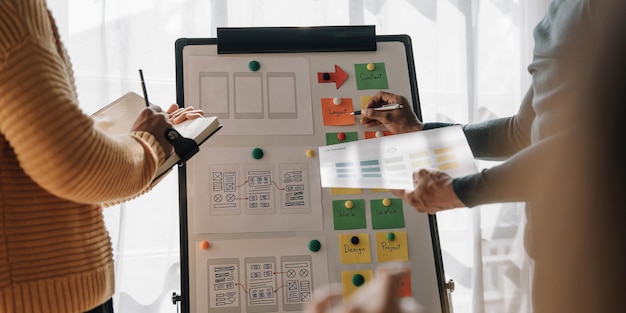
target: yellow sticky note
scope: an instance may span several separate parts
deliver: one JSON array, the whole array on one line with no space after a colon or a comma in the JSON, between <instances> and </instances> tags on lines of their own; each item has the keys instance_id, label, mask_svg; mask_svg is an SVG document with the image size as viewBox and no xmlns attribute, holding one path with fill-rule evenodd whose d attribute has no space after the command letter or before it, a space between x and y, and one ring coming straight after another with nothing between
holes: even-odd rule
<instances>
[{"instance_id":1,"label":"yellow sticky note","mask_svg":"<svg viewBox=\"0 0 626 313\"><path fill-rule=\"evenodd\" d=\"M368 103L372 96L361 96L360 98L361 106L360 104L361 109L367 108L366 107L367 103Z\"/></svg>"},{"instance_id":2,"label":"yellow sticky note","mask_svg":"<svg viewBox=\"0 0 626 313\"><path fill-rule=\"evenodd\" d=\"M351 294L358 290L358 288L362 286L373 279L373 270L363 270L361 271L345 271L341 273L341 278L343 294L343 300L346 301ZM355 285L355 282L358 282L360 284L359 286Z\"/></svg>"},{"instance_id":3,"label":"yellow sticky note","mask_svg":"<svg viewBox=\"0 0 626 313\"><path fill-rule=\"evenodd\" d=\"M339 234L339 243L341 264L371 263L371 252L368 234Z\"/></svg>"},{"instance_id":4,"label":"yellow sticky note","mask_svg":"<svg viewBox=\"0 0 626 313\"><path fill-rule=\"evenodd\" d=\"M406 232L400 231L395 231L391 232L376 232L376 242L378 262L408 261L408 249ZM391 236L393 239L389 240Z\"/></svg>"},{"instance_id":5,"label":"yellow sticky note","mask_svg":"<svg viewBox=\"0 0 626 313\"><path fill-rule=\"evenodd\" d=\"M357 195L362 193L362 190L359 188L331 188L331 191L330 191L332 195Z\"/></svg>"},{"instance_id":6,"label":"yellow sticky note","mask_svg":"<svg viewBox=\"0 0 626 313\"><path fill-rule=\"evenodd\" d=\"M391 190L387 189L370 189L371 192L388 192Z\"/></svg>"}]
</instances>

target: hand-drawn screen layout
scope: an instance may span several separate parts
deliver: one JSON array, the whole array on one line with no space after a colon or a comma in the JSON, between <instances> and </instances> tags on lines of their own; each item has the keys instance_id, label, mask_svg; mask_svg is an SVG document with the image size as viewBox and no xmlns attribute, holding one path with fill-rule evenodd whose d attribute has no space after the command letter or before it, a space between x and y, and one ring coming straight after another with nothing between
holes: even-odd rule
<instances>
[{"instance_id":1,"label":"hand-drawn screen layout","mask_svg":"<svg viewBox=\"0 0 626 313\"><path fill-rule=\"evenodd\" d=\"M309 135L313 134L312 111L309 62L305 57L266 57L260 56L248 57L236 56L230 57L190 56L186 67L189 77L195 78L187 82L189 89L197 91L188 93L186 100L187 106L199 107L209 116L217 116L224 126L220 133L222 135L273 135L290 134Z\"/></svg>"},{"instance_id":2,"label":"hand-drawn screen layout","mask_svg":"<svg viewBox=\"0 0 626 313\"><path fill-rule=\"evenodd\" d=\"M202 192L194 195L195 201L191 205L197 213L194 222L194 230L198 233L233 232L261 232L315 230L319 231L323 229L322 221L321 196L319 185L319 167L317 159L308 158L305 153L308 147L269 147L263 159L255 160L250 151L259 151L252 147L234 147L232 148L212 148L188 162L190 181L207 187Z\"/></svg>"},{"instance_id":3,"label":"hand-drawn screen layout","mask_svg":"<svg viewBox=\"0 0 626 313\"><path fill-rule=\"evenodd\" d=\"M323 285L328 283L326 262L326 252L322 250L312 256L309 247L311 238L278 238L272 239L230 240L211 240L211 249L202 249L198 243L196 254L198 259L196 272L207 278L205 283L198 287L199 292L205 295L197 299L199 307L207 307L210 312L220 313L243 312L278 312L280 307L286 312L300 312L306 304L311 303L315 284ZM322 237L313 239L325 247L325 241Z\"/></svg>"}]
</instances>

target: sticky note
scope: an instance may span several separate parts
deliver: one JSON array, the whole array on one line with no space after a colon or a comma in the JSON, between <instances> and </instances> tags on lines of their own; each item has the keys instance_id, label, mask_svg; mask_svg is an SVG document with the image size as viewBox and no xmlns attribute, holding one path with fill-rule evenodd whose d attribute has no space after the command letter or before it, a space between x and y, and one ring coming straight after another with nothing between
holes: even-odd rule
<instances>
[{"instance_id":1,"label":"sticky note","mask_svg":"<svg viewBox=\"0 0 626 313\"><path fill-rule=\"evenodd\" d=\"M355 64L355 73L357 85L357 90L372 89L388 89L388 82L384 63L374 63L375 69L371 71L367 69L367 64Z\"/></svg>"},{"instance_id":2,"label":"sticky note","mask_svg":"<svg viewBox=\"0 0 626 313\"><path fill-rule=\"evenodd\" d=\"M350 264L371 263L371 252L368 234L339 234L339 244L341 264ZM358 244L353 244L352 241L353 236L358 238Z\"/></svg>"},{"instance_id":3,"label":"sticky note","mask_svg":"<svg viewBox=\"0 0 626 313\"><path fill-rule=\"evenodd\" d=\"M356 132L343 132L343 134L345 134L344 140L339 140L338 135L340 133L333 132L329 132L331 133L326 133L326 145L329 145L341 143L353 141L357 141L358 139L358 133Z\"/></svg>"},{"instance_id":4,"label":"sticky note","mask_svg":"<svg viewBox=\"0 0 626 313\"><path fill-rule=\"evenodd\" d=\"M361 199L362 200L350 200L352 204L352 208L346 208L346 200L333 200L332 205L333 209L333 213L334 229L338 230L361 229L366 228L365 201Z\"/></svg>"},{"instance_id":5,"label":"sticky note","mask_svg":"<svg viewBox=\"0 0 626 313\"><path fill-rule=\"evenodd\" d=\"M366 108L367 104L372 97L373 96L361 96L360 99L360 108L362 109Z\"/></svg>"},{"instance_id":6,"label":"sticky note","mask_svg":"<svg viewBox=\"0 0 626 313\"><path fill-rule=\"evenodd\" d=\"M408 252L407 237L406 232L402 231L393 231L393 236L388 236L388 232L376 232L377 261L381 263L386 262L395 262L408 261ZM393 240L389 240L389 237L393 237Z\"/></svg>"},{"instance_id":7,"label":"sticky note","mask_svg":"<svg viewBox=\"0 0 626 313\"><path fill-rule=\"evenodd\" d=\"M381 189L378 188L374 189L370 189L371 192L389 192L389 189Z\"/></svg>"},{"instance_id":8,"label":"sticky note","mask_svg":"<svg viewBox=\"0 0 626 313\"><path fill-rule=\"evenodd\" d=\"M407 271L397 283L398 293L399 297L410 297L414 295L412 295L411 280L410 271Z\"/></svg>"},{"instance_id":9,"label":"sticky note","mask_svg":"<svg viewBox=\"0 0 626 313\"><path fill-rule=\"evenodd\" d=\"M377 138L376 133L376 131L365 131L364 134L365 139L368 139ZM394 134L390 131L386 130L382 130L384 136L389 136Z\"/></svg>"},{"instance_id":10,"label":"sticky note","mask_svg":"<svg viewBox=\"0 0 626 313\"><path fill-rule=\"evenodd\" d=\"M362 189L358 188L331 188L330 193L333 195L357 195L362 194Z\"/></svg>"},{"instance_id":11,"label":"sticky note","mask_svg":"<svg viewBox=\"0 0 626 313\"><path fill-rule=\"evenodd\" d=\"M355 125L355 120L354 115L350 115L354 110L351 98L342 98L340 104L335 104L332 98L321 98L322 116L324 125L328 126L332 126Z\"/></svg>"},{"instance_id":12,"label":"sticky note","mask_svg":"<svg viewBox=\"0 0 626 313\"><path fill-rule=\"evenodd\" d=\"M405 222L403 214L403 204L401 199L393 198L392 197L390 206L386 206L382 203L384 199L374 199L370 200L370 204L372 221L372 229L380 229L405 228Z\"/></svg>"},{"instance_id":13,"label":"sticky note","mask_svg":"<svg viewBox=\"0 0 626 313\"><path fill-rule=\"evenodd\" d=\"M368 282L373 280L373 270L362 270L360 271L345 271L341 273L341 279L343 294L343 300L346 301L349 297L351 295L356 291L362 286ZM354 275L361 275L364 280L364 284L360 286L355 286L353 282Z\"/></svg>"}]
</instances>

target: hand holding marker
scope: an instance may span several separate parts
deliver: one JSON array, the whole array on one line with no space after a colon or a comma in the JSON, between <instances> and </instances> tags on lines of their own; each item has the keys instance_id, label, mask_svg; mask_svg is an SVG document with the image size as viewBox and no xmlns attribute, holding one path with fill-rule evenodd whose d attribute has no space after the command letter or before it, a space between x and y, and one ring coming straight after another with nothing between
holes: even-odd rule
<instances>
[{"instance_id":1,"label":"hand holding marker","mask_svg":"<svg viewBox=\"0 0 626 313\"><path fill-rule=\"evenodd\" d=\"M389 104L379 107L373 108L373 110L378 111L384 111L398 109L402 109L404 105L400 104ZM360 110L349 113L352 115L359 115L361 114L361 110Z\"/></svg>"}]
</instances>

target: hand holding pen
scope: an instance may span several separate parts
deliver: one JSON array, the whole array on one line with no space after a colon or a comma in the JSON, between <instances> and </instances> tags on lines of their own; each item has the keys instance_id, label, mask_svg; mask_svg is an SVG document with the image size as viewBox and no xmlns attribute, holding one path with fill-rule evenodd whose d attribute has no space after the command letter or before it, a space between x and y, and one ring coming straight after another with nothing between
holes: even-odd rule
<instances>
[{"instance_id":1,"label":"hand holding pen","mask_svg":"<svg viewBox=\"0 0 626 313\"><path fill-rule=\"evenodd\" d=\"M172 124L169 120L168 113L163 111L158 105L150 105L147 96L146 86L143 77L143 73L141 69L139 71L146 108L141 111L139 115L135 120L131 128L131 132L138 132L138 131L150 133L160 145L164 153L165 157L167 157L173 153L174 149L172 145L168 142L163 134L164 134L166 130L172 128Z\"/></svg>"},{"instance_id":2,"label":"hand holding pen","mask_svg":"<svg viewBox=\"0 0 626 313\"><path fill-rule=\"evenodd\" d=\"M199 109L194 109L192 106L188 107L180 108L178 104L171 104L167 110L169 121L173 124L179 124L187 120L190 120L202 117L204 116L203 111ZM147 91L142 69L139 69L140 80L146 107L150 107L150 103L148 99Z\"/></svg>"},{"instance_id":3,"label":"hand holding pen","mask_svg":"<svg viewBox=\"0 0 626 313\"><path fill-rule=\"evenodd\" d=\"M151 133L163 150L166 157L173 153L174 149L171 143L164 136L166 130L171 129L174 124L178 124L188 120L198 118L203 116L203 112L192 107L181 108L176 104L172 104L168 107L167 111L163 111L161 107L157 105L151 105L148 99L146 86L143 75L143 72L140 68L139 72L146 108L142 110L131 128L131 131L141 131Z\"/></svg>"},{"instance_id":4,"label":"hand holding pen","mask_svg":"<svg viewBox=\"0 0 626 313\"><path fill-rule=\"evenodd\" d=\"M374 95L369 101L364 109L360 111L361 118L360 123L366 127L373 127L378 125L382 125L394 134L404 133L422 130L424 125L417 117L411 106L406 98L402 96L382 91Z\"/></svg>"}]
</instances>

